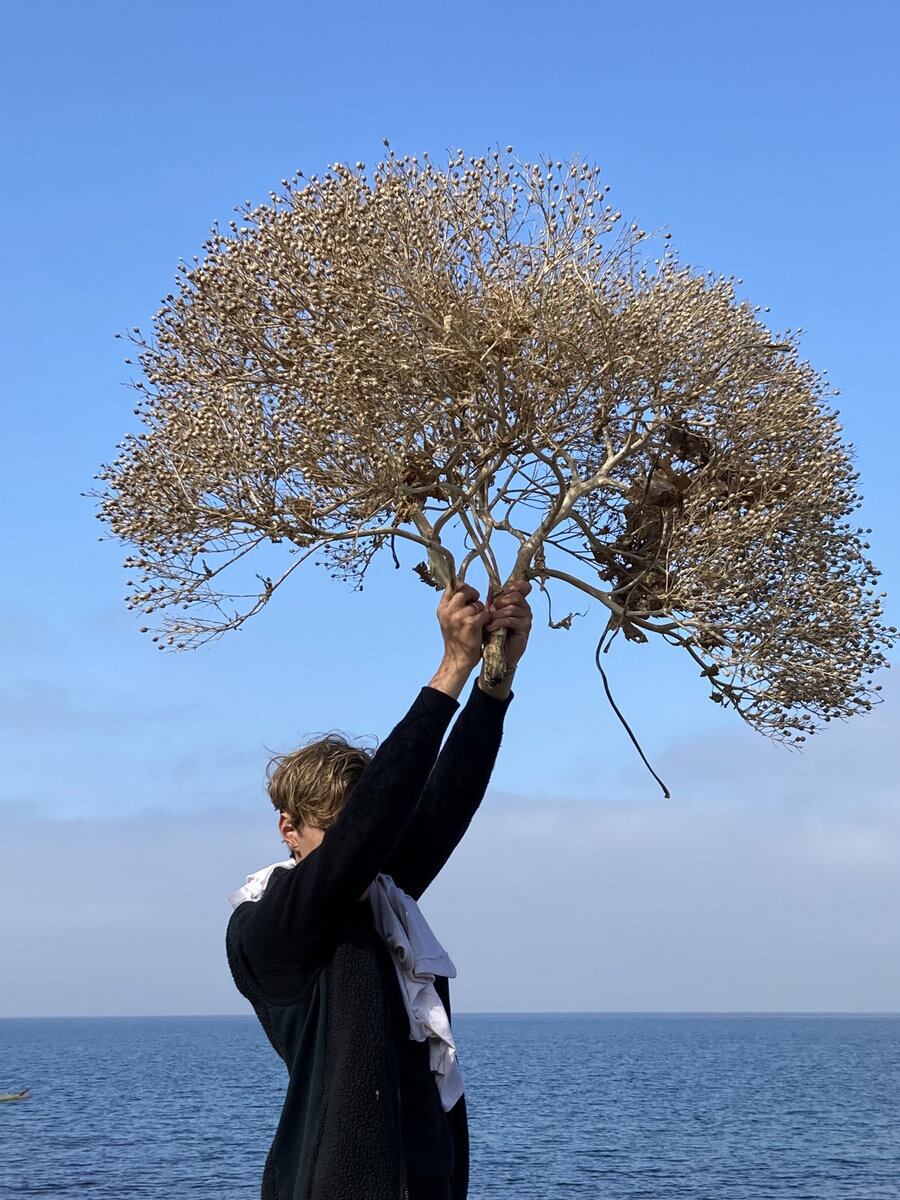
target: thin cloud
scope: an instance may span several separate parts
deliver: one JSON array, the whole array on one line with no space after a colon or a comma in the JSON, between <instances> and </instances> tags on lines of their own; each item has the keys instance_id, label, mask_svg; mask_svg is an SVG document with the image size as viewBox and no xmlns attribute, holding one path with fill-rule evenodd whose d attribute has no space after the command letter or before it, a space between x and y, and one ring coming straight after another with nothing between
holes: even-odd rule
<instances>
[{"instance_id":1,"label":"thin cloud","mask_svg":"<svg viewBox=\"0 0 900 1200\"><path fill-rule=\"evenodd\" d=\"M891 1011L900 1010L900 799L878 764L894 752L894 719L855 729L860 790L848 790L830 752L806 759L806 775L778 774L771 759L721 758L714 772L707 761L686 798L638 803L599 792L594 801L536 801L489 789L469 832L421 903L423 910L460 971L453 985L454 1011L538 1010ZM0 910L0 939L7 952L2 1008L7 1015L62 1013L189 1013L246 1011L226 971L223 943L228 894L252 871L284 856L271 808L263 795L254 805L176 811L158 808L127 816L55 819L24 803L0 808L0 872L7 900ZM742 800L729 804L721 789L733 780Z\"/></svg>"},{"instance_id":2,"label":"thin cloud","mask_svg":"<svg viewBox=\"0 0 900 1200\"><path fill-rule=\"evenodd\" d=\"M113 728L131 728L136 721L170 723L174 718L198 711L198 704L181 700L154 702L127 692L118 692L106 689L100 701L87 688L83 689L31 679L6 685L0 692L0 721L8 732L46 738L48 729L55 735Z\"/></svg>"}]
</instances>

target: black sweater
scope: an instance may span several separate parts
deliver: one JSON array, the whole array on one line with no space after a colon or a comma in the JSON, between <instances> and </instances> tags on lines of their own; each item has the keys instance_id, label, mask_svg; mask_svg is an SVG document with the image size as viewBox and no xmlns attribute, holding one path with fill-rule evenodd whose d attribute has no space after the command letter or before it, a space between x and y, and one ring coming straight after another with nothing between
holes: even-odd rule
<instances>
[{"instance_id":1,"label":"black sweater","mask_svg":"<svg viewBox=\"0 0 900 1200\"><path fill-rule=\"evenodd\" d=\"M229 922L225 943L235 984L253 1006L271 1043L287 1065L290 1078L281 1117L266 1163L262 1188L263 1200L417 1200L432 1196L463 1200L467 1194L469 1159L465 1095L445 1115L428 1063L427 1042L413 1042L391 954L374 927L370 903L359 898L381 871L417 901L458 845L484 795L501 741L504 715L514 693L502 701L483 693L476 680L442 751L441 740L460 702L437 689L423 686L409 710L376 751L318 846L292 868L274 871L260 900L238 904ZM439 975L434 984L450 1016L449 981Z\"/></svg>"}]
</instances>

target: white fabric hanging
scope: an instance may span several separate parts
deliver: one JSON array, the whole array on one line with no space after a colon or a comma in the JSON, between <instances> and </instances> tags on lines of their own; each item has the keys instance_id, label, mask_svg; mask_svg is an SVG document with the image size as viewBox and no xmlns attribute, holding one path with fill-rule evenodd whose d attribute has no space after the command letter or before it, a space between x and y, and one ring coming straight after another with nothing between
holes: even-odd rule
<instances>
[{"instance_id":1,"label":"white fabric hanging","mask_svg":"<svg viewBox=\"0 0 900 1200\"><path fill-rule=\"evenodd\" d=\"M449 1111L464 1092L464 1087L453 1036L446 1010L435 988L434 977L439 974L454 978L457 973L452 960L436 938L415 900L397 886L389 875L379 874L368 891L376 927L391 951L410 1023L410 1037L418 1041L428 1039L430 1067L438 1089L444 1111Z\"/></svg>"},{"instance_id":2,"label":"white fabric hanging","mask_svg":"<svg viewBox=\"0 0 900 1200\"><path fill-rule=\"evenodd\" d=\"M277 868L293 868L296 864L296 860L293 857L270 865L252 874L248 875L246 884L228 896L229 903L234 907L246 900L255 901L261 897L272 873Z\"/></svg>"},{"instance_id":3,"label":"white fabric hanging","mask_svg":"<svg viewBox=\"0 0 900 1200\"><path fill-rule=\"evenodd\" d=\"M368 897L373 915L373 924L391 951L410 1025L410 1038L429 1042L429 1061L444 1111L449 1111L464 1092L464 1085L458 1061L455 1043L446 1010L434 985L435 974L456 977L456 968L443 946L439 943L415 900L396 885L390 875L380 873L369 888ZM245 901L255 901L262 897L274 869L295 867L298 861L292 858L270 865L248 876L246 884L228 896L232 908Z\"/></svg>"}]
</instances>

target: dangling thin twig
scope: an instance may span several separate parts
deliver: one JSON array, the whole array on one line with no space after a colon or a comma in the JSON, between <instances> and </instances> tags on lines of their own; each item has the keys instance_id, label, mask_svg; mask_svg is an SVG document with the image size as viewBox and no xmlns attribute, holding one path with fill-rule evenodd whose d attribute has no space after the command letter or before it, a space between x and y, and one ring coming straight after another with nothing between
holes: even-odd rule
<instances>
[{"instance_id":1,"label":"dangling thin twig","mask_svg":"<svg viewBox=\"0 0 900 1200\"><path fill-rule=\"evenodd\" d=\"M613 630L606 648L602 649L603 640L609 627L607 626L600 638L595 654L595 661L601 675L606 694L610 704L626 731L648 769L659 784L666 799L671 798L671 794L664 783L652 768L627 721L617 706L612 696L606 675L600 662L600 654L608 649L617 630Z\"/></svg>"}]
</instances>

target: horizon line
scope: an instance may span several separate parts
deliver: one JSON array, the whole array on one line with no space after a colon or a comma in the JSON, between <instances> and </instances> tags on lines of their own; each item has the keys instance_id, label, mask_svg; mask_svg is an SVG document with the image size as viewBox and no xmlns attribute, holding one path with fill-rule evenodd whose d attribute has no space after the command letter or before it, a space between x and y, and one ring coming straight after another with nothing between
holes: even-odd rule
<instances>
[{"instance_id":1,"label":"horizon line","mask_svg":"<svg viewBox=\"0 0 900 1200\"><path fill-rule=\"evenodd\" d=\"M757 1016L831 1016L838 1017L867 1016L900 1017L900 1010L796 1010L766 1009L700 1010L694 1009L674 1010L627 1010L611 1009L607 1010L454 1010L453 1016L499 1017L550 1016ZM149 1013L0 1015L0 1021L46 1020L159 1020L194 1019L255 1019L255 1013L210 1012L206 1013Z\"/></svg>"}]
</instances>

